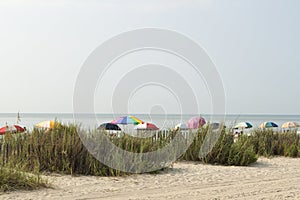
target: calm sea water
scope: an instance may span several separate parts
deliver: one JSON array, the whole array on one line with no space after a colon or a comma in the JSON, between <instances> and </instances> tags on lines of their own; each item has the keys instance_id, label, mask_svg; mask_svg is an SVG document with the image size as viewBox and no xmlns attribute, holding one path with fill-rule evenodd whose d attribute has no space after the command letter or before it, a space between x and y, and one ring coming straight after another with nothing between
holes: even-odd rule
<instances>
[{"instance_id":1,"label":"calm sea water","mask_svg":"<svg viewBox=\"0 0 300 200\"><path fill-rule=\"evenodd\" d=\"M116 118L123 115L121 114L116 115L110 114L83 114L74 118L73 114L44 113L21 113L20 115L21 119L20 123L30 129L34 127L34 125L42 121L55 119L64 123L79 123L85 128L89 128L93 129L103 122L109 122ZM250 122L254 127L258 127L261 123L267 121L271 121L277 123L280 128L282 124L287 121L295 121L300 123L300 115L228 115L224 116L216 115L201 115L208 121L214 122L225 121L226 125L230 127L239 122L246 121ZM135 114L135 116L146 122L151 122L155 124L161 128L170 128L174 127L177 123L185 123L189 119L196 115L155 115ZM0 113L0 126L4 126L6 123L10 125L17 123L17 114L9 113Z\"/></svg>"}]
</instances>

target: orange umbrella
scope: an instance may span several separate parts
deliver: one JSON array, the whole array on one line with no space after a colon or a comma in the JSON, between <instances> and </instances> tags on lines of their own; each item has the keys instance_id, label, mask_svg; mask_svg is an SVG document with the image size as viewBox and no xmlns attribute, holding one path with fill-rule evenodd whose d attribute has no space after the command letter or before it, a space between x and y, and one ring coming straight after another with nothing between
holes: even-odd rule
<instances>
[{"instance_id":1,"label":"orange umbrella","mask_svg":"<svg viewBox=\"0 0 300 200\"><path fill-rule=\"evenodd\" d=\"M39 123L35 125L37 128L46 128L44 129L53 128L55 126L56 122L51 120L47 120L49 121L44 121Z\"/></svg>"}]
</instances>

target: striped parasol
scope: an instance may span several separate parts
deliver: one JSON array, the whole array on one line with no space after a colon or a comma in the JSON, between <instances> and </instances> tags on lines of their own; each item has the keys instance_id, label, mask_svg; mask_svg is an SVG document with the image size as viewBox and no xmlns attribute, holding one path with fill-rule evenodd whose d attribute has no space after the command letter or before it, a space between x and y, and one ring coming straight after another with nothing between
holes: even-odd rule
<instances>
[{"instance_id":1,"label":"striped parasol","mask_svg":"<svg viewBox=\"0 0 300 200\"><path fill-rule=\"evenodd\" d=\"M113 124L122 124L124 125L131 124L138 125L136 124L141 124L145 123L141 120L133 116L124 116L120 117L110 122Z\"/></svg>"}]
</instances>

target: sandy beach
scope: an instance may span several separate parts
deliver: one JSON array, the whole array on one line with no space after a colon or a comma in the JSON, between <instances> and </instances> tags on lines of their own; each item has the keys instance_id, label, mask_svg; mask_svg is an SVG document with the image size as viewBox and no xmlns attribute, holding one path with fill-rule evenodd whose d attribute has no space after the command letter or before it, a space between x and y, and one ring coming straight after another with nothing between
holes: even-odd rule
<instances>
[{"instance_id":1,"label":"sandy beach","mask_svg":"<svg viewBox=\"0 0 300 200\"><path fill-rule=\"evenodd\" d=\"M150 174L134 175L123 177L108 177L80 176L74 177L67 175L56 175L46 176L53 185L54 189L45 189L34 191L20 191L0 195L0 199L105 199L300 199L300 159L278 157L273 159L261 158L254 164L248 167L224 166L206 165L193 162L178 162L174 164L173 168L159 174Z\"/></svg>"}]
</instances>

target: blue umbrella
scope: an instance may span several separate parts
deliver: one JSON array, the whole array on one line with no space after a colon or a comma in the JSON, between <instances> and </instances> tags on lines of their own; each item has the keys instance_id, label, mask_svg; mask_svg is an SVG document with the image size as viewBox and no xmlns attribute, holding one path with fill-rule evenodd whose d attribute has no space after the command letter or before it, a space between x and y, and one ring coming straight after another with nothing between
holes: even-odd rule
<instances>
[{"instance_id":1,"label":"blue umbrella","mask_svg":"<svg viewBox=\"0 0 300 200\"><path fill-rule=\"evenodd\" d=\"M265 122L261 124L260 127L261 128L271 128L278 127L278 125L273 122Z\"/></svg>"},{"instance_id":2,"label":"blue umbrella","mask_svg":"<svg viewBox=\"0 0 300 200\"><path fill-rule=\"evenodd\" d=\"M216 122L212 123L209 125L213 128L211 129L219 129L221 125L220 123ZM223 124L223 128L226 128L225 124L224 126Z\"/></svg>"},{"instance_id":3,"label":"blue umbrella","mask_svg":"<svg viewBox=\"0 0 300 200\"><path fill-rule=\"evenodd\" d=\"M112 130L121 131L121 129L118 125L110 123L105 123L101 124L97 129L100 130Z\"/></svg>"}]
</instances>

